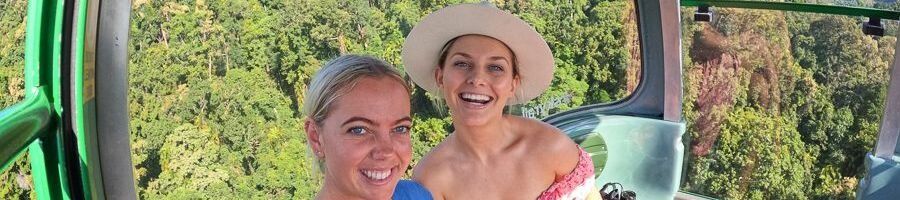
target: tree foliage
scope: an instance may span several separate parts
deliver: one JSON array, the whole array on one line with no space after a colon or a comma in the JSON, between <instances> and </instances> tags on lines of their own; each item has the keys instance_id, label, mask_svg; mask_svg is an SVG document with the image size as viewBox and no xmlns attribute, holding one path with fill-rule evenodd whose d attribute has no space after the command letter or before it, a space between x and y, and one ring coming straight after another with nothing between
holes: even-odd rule
<instances>
[{"instance_id":1,"label":"tree foliage","mask_svg":"<svg viewBox=\"0 0 900 200\"><path fill-rule=\"evenodd\" d=\"M719 138L714 152L706 157L700 157L694 164L694 168L690 169L693 175L692 180L695 191L710 194L716 194L729 199L809 199L807 192L810 188L812 181L813 157L800 137L800 133L792 125L791 120L756 110L739 108L730 113L722 124L722 132Z\"/></svg>"},{"instance_id":2,"label":"tree foliage","mask_svg":"<svg viewBox=\"0 0 900 200\"><path fill-rule=\"evenodd\" d=\"M684 44L689 45L685 55L685 93L684 110L691 141L691 158L684 190L718 197L744 199L852 199L864 171L862 158L873 146L883 104L890 62L896 40L894 36L876 37L864 35L858 25L864 21L859 18L802 13L750 10L746 9L718 9L716 17L711 23L698 23L683 17ZM782 153L786 149L791 150L789 154Z\"/></svg>"}]
</instances>

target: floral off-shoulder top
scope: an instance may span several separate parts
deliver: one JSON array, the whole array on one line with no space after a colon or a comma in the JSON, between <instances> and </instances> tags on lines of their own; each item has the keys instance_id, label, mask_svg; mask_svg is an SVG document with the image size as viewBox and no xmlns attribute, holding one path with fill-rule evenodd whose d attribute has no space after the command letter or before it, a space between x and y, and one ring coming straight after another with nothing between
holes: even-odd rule
<instances>
[{"instance_id":1,"label":"floral off-shoulder top","mask_svg":"<svg viewBox=\"0 0 900 200\"><path fill-rule=\"evenodd\" d=\"M542 193L537 199L542 200L571 200L594 199L601 199L599 192L595 187L594 170L593 163L588 153L579 147L580 154L578 163L573 171L566 175L554 181L549 188Z\"/></svg>"}]
</instances>

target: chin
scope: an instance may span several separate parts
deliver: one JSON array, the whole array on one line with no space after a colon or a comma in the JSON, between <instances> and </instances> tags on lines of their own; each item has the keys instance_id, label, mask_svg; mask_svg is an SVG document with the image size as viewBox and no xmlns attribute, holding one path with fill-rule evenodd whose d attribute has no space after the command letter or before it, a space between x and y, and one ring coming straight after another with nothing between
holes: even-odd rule
<instances>
[{"instance_id":1,"label":"chin","mask_svg":"<svg viewBox=\"0 0 900 200\"><path fill-rule=\"evenodd\" d=\"M488 108L480 110L473 110L464 108L460 108L454 109L450 108L450 113L453 125L456 126L471 127L475 127L484 126L489 124L493 121L496 121L502 119L502 108Z\"/></svg>"},{"instance_id":2,"label":"chin","mask_svg":"<svg viewBox=\"0 0 900 200\"><path fill-rule=\"evenodd\" d=\"M390 199L392 198L393 190L389 191L381 191L369 193L371 194L362 198L366 199Z\"/></svg>"},{"instance_id":3,"label":"chin","mask_svg":"<svg viewBox=\"0 0 900 200\"><path fill-rule=\"evenodd\" d=\"M482 126L488 124L489 119L485 115L475 116L468 115L464 116L459 116L453 119L454 122L460 124L458 125L467 126Z\"/></svg>"},{"instance_id":4,"label":"chin","mask_svg":"<svg viewBox=\"0 0 900 200\"><path fill-rule=\"evenodd\" d=\"M364 198L368 199L391 199L393 195L393 193L397 184L396 180L389 184L392 187L384 188L368 188L371 189L368 196Z\"/></svg>"}]
</instances>

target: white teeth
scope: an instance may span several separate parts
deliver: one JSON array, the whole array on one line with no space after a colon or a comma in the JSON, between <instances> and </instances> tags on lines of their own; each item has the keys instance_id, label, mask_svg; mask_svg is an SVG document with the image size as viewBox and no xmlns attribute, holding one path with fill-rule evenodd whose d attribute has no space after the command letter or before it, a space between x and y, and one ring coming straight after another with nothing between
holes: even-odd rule
<instances>
[{"instance_id":1,"label":"white teeth","mask_svg":"<svg viewBox=\"0 0 900 200\"><path fill-rule=\"evenodd\" d=\"M361 170L368 178L376 180L381 180L386 178L391 174L391 170L378 171L376 170Z\"/></svg>"},{"instance_id":2,"label":"white teeth","mask_svg":"<svg viewBox=\"0 0 900 200\"><path fill-rule=\"evenodd\" d=\"M490 99L490 97L485 95L476 94L468 93L462 93L462 98L474 100L479 101L489 101Z\"/></svg>"}]
</instances>

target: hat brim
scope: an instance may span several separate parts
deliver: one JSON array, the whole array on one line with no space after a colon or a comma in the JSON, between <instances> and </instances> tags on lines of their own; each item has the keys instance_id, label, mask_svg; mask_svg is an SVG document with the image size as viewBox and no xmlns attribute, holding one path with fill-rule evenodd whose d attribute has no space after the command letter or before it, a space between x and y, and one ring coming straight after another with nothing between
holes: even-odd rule
<instances>
[{"instance_id":1,"label":"hat brim","mask_svg":"<svg viewBox=\"0 0 900 200\"><path fill-rule=\"evenodd\" d=\"M554 67L554 60L550 48L537 31L525 22L514 15L490 6L474 4L461 4L447 7L434 12L429 15L413 28L405 40L402 50L402 58L405 70L414 82L428 91L433 93L439 90L434 75L442 49L448 41L459 36L472 34L485 35L496 39L507 45L515 55L521 82L516 94L507 101L507 105L521 104L535 98L545 91L549 86L553 77Z\"/></svg>"}]
</instances>

